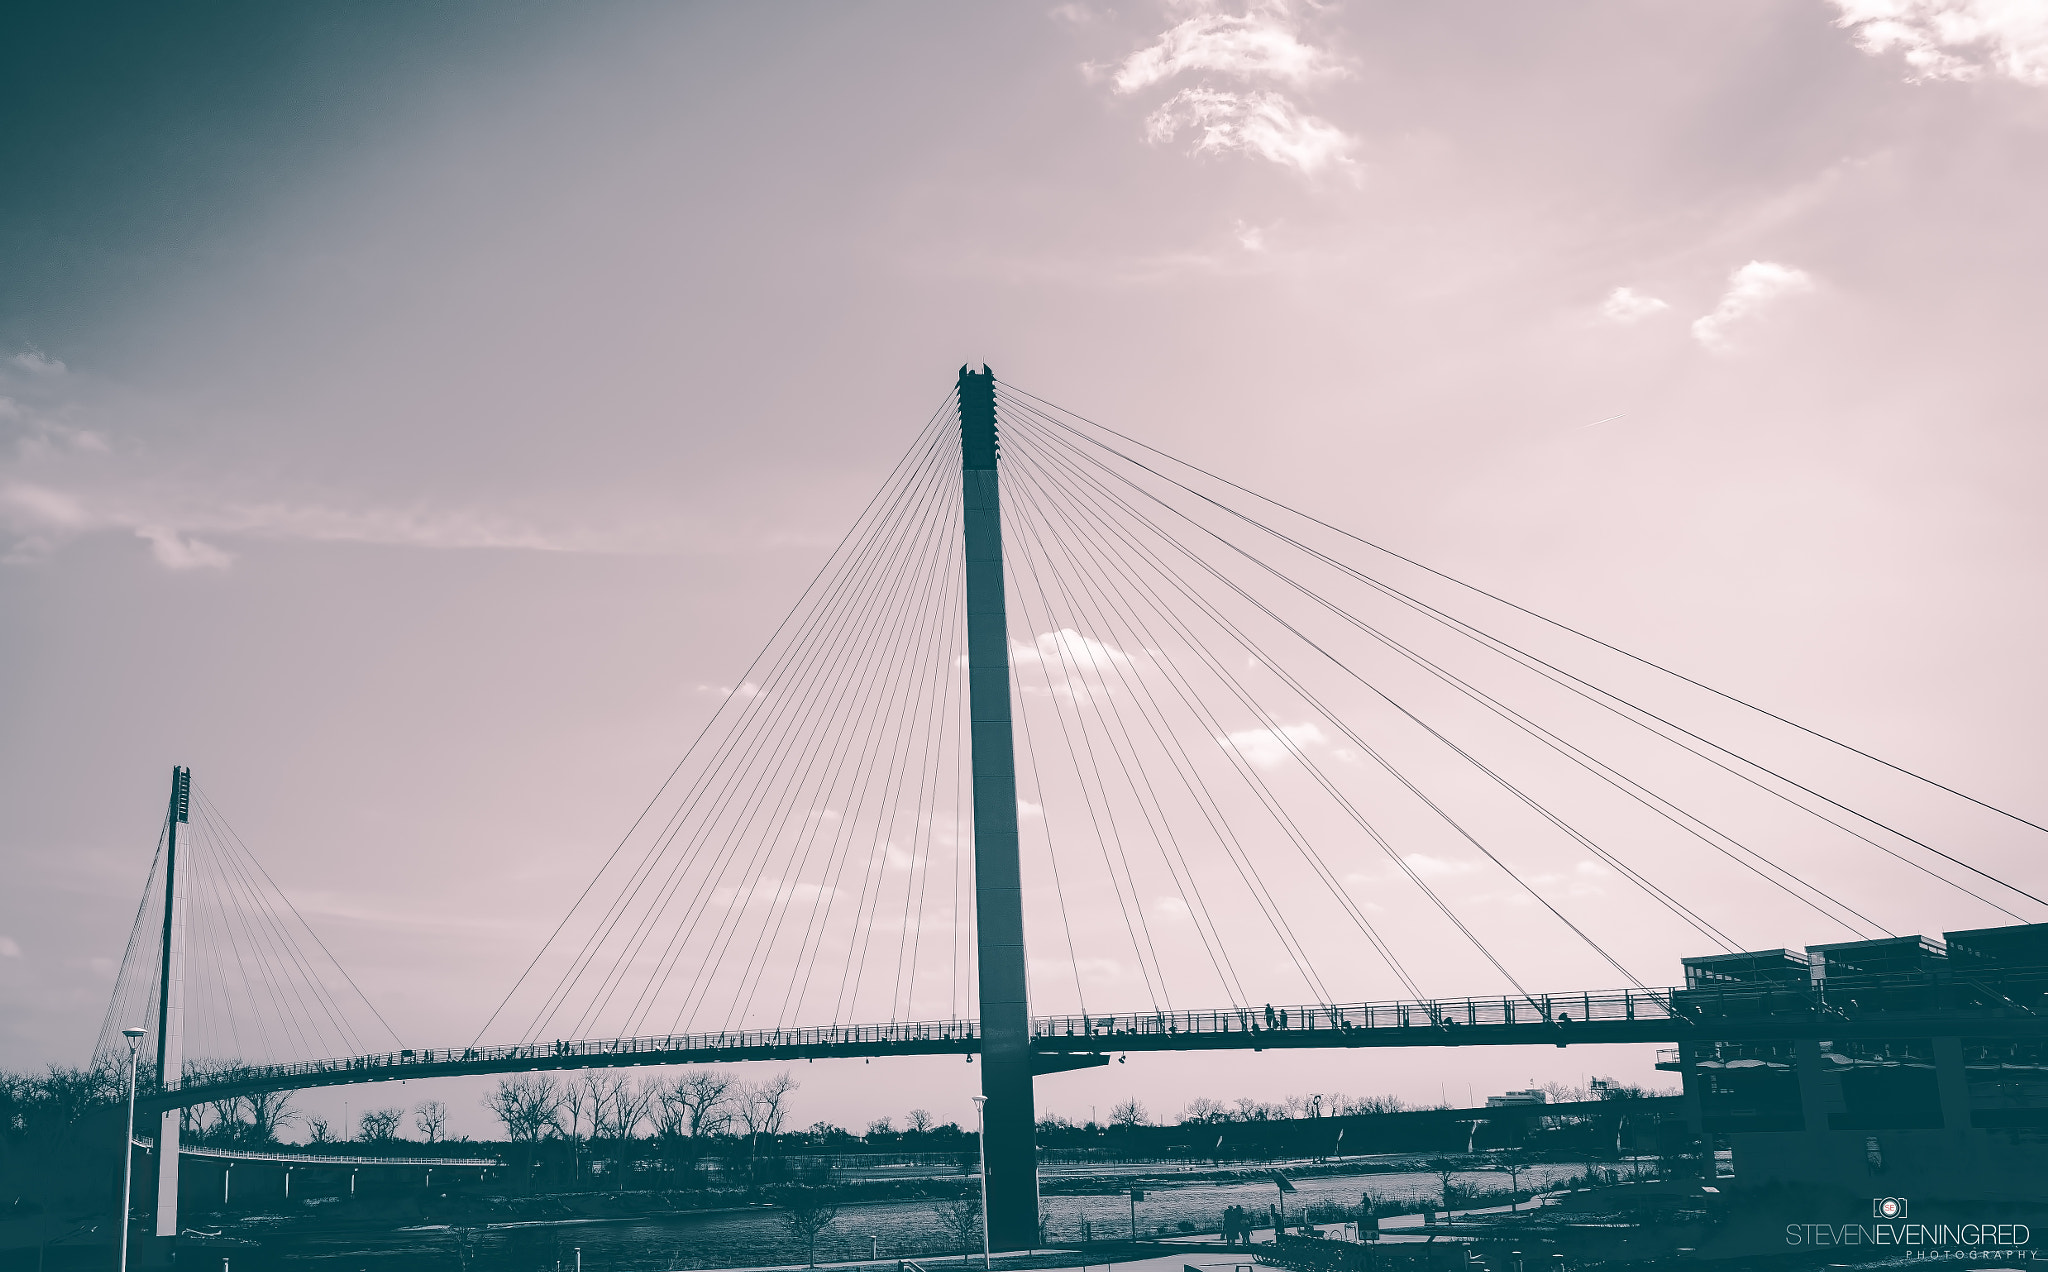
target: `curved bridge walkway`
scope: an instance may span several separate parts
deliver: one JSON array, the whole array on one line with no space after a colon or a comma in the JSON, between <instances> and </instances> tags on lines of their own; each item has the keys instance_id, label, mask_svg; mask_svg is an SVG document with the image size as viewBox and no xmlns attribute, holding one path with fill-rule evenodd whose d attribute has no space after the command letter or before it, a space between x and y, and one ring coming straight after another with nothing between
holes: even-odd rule
<instances>
[{"instance_id":1,"label":"curved bridge walkway","mask_svg":"<svg viewBox=\"0 0 2048 1272\"><path fill-rule=\"evenodd\" d=\"M1684 1042L1705 1036L1728 1041L1945 1035L2048 1037L2048 1019L2011 1008L1866 1012L1839 1007L1800 989L1638 989L1555 994L1101 1015L1033 1016L1030 1041L1035 1071L1042 1074L1105 1064L1113 1052L1128 1052ZM138 1106L153 1111L257 1092L445 1077L596 1068L924 1055L977 1055L983 1045L976 1020L956 1019L548 1042L485 1047L416 1049L238 1070L231 1077L143 1095Z\"/></svg>"}]
</instances>

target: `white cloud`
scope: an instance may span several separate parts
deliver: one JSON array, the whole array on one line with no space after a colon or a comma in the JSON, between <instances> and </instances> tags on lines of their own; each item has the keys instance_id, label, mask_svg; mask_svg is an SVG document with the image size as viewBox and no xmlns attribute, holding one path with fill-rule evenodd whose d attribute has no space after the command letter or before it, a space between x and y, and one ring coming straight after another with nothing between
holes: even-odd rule
<instances>
[{"instance_id":1,"label":"white cloud","mask_svg":"<svg viewBox=\"0 0 2048 1272\"><path fill-rule=\"evenodd\" d=\"M224 569L231 563L231 557L219 549L195 538L183 537L173 530L159 526L136 527L135 534L150 543L152 554L159 564L173 570L184 570L205 568Z\"/></svg>"},{"instance_id":2,"label":"white cloud","mask_svg":"<svg viewBox=\"0 0 2048 1272\"><path fill-rule=\"evenodd\" d=\"M1641 294L1626 286L1614 288L1601 306L1601 315L1609 320L1626 325L1632 325L1669 309L1668 303L1661 299Z\"/></svg>"},{"instance_id":3,"label":"white cloud","mask_svg":"<svg viewBox=\"0 0 2048 1272\"><path fill-rule=\"evenodd\" d=\"M1287 23L1283 6L1256 5L1244 15L1201 14L1182 21L1161 34L1153 44L1128 56L1115 72L1113 80L1117 93L1129 94L1171 78L1185 71L1212 71L1245 78L1261 74L1297 84L1343 72L1324 52L1301 41Z\"/></svg>"},{"instance_id":4,"label":"white cloud","mask_svg":"<svg viewBox=\"0 0 2048 1272\"><path fill-rule=\"evenodd\" d=\"M1080 702L1117 693L1124 674L1119 668L1135 665L1130 655L1121 649L1068 628L1038 635L1031 644L1011 643L1012 661L1018 668L1043 665L1045 684L1034 684L1037 673L1023 678L1022 693L1042 697L1048 693Z\"/></svg>"},{"instance_id":5,"label":"white cloud","mask_svg":"<svg viewBox=\"0 0 2048 1272\"><path fill-rule=\"evenodd\" d=\"M1333 165L1349 163L1346 152L1354 145L1353 139L1332 124L1301 112L1283 96L1272 92L1229 92L1202 87L1182 90L1157 109L1146 121L1147 140L1155 144L1171 141L1185 129L1198 132L1190 152L1197 155L1245 152L1311 175Z\"/></svg>"},{"instance_id":6,"label":"white cloud","mask_svg":"<svg viewBox=\"0 0 2048 1272\"><path fill-rule=\"evenodd\" d=\"M745 908L758 905L789 904L814 902L828 896L844 895L836 888L812 883L786 883L781 879L765 876L758 879L749 887L743 889L734 885L723 885L713 890L709 903L722 908Z\"/></svg>"},{"instance_id":7,"label":"white cloud","mask_svg":"<svg viewBox=\"0 0 2048 1272\"><path fill-rule=\"evenodd\" d=\"M0 936L0 957L18 958L22 957L22 950L18 943L10 937Z\"/></svg>"},{"instance_id":8,"label":"white cloud","mask_svg":"<svg viewBox=\"0 0 2048 1272\"><path fill-rule=\"evenodd\" d=\"M1018 797L1018 815L1020 820L1043 817L1043 805Z\"/></svg>"},{"instance_id":9,"label":"white cloud","mask_svg":"<svg viewBox=\"0 0 2048 1272\"><path fill-rule=\"evenodd\" d=\"M1012 661L1021 664L1045 663L1058 665L1063 658L1079 672L1100 671L1131 662L1129 655L1115 647L1066 627L1057 631L1038 634L1031 645L1012 643Z\"/></svg>"},{"instance_id":10,"label":"white cloud","mask_svg":"<svg viewBox=\"0 0 2048 1272\"><path fill-rule=\"evenodd\" d=\"M1237 221L1235 229L1236 237L1244 249L1251 252L1264 252L1266 248L1264 228L1254 225L1248 225L1242 221ZM1256 660L1251 660L1254 664L1256 669Z\"/></svg>"},{"instance_id":11,"label":"white cloud","mask_svg":"<svg viewBox=\"0 0 2048 1272\"><path fill-rule=\"evenodd\" d=\"M71 530L86 527L92 520L79 500L63 492L17 482L0 490L0 513L6 514L10 526L20 532L35 530Z\"/></svg>"},{"instance_id":12,"label":"white cloud","mask_svg":"<svg viewBox=\"0 0 2048 1272\"><path fill-rule=\"evenodd\" d=\"M32 375L41 376L60 376L66 373L66 365L60 360L50 359L39 351L31 349L12 358L11 363Z\"/></svg>"},{"instance_id":13,"label":"white cloud","mask_svg":"<svg viewBox=\"0 0 2048 1272\"><path fill-rule=\"evenodd\" d=\"M373 545L458 549L490 548L538 551L576 551L571 541L466 511L451 513L388 508L342 509L310 504L267 503L232 506L210 514L197 528L267 537Z\"/></svg>"},{"instance_id":14,"label":"white cloud","mask_svg":"<svg viewBox=\"0 0 2048 1272\"><path fill-rule=\"evenodd\" d=\"M1731 274L1728 287L1714 311L1696 320L1691 327L1693 335L1710 350L1725 351L1730 347L1728 328L1755 316L1784 298L1811 292L1815 285L1811 275L1800 269L1767 261L1752 261Z\"/></svg>"},{"instance_id":15,"label":"white cloud","mask_svg":"<svg viewBox=\"0 0 2048 1272\"><path fill-rule=\"evenodd\" d=\"M1259 767L1273 767L1293 757L1297 751L1326 742L1325 734L1312 722L1295 725L1283 725L1279 729L1259 728L1229 733L1222 741L1233 747L1250 763Z\"/></svg>"},{"instance_id":16,"label":"white cloud","mask_svg":"<svg viewBox=\"0 0 2048 1272\"><path fill-rule=\"evenodd\" d=\"M1116 981L1136 978L1136 969L1127 969L1116 959L1098 956L1084 956L1077 960L1031 957L1027 962L1033 977L1059 979L1070 978L1076 974L1092 981Z\"/></svg>"},{"instance_id":17,"label":"white cloud","mask_svg":"<svg viewBox=\"0 0 2048 1272\"><path fill-rule=\"evenodd\" d=\"M1898 51L1910 69L1909 80L1974 80L1989 72L2034 86L2048 85L2048 5L2039 0L1832 0L1841 13L1836 25L1854 32L1857 46L1873 56Z\"/></svg>"},{"instance_id":18,"label":"white cloud","mask_svg":"<svg viewBox=\"0 0 2048 1272\"><path fill-rule=\"evenodd\" d=\"M1404 855L1403 860L1416 875L1428 877L1469 874L1477 869L1476 863L1468 860L1453 860L1438 858L1418 853Z\"/></svg>"}]
</instances>

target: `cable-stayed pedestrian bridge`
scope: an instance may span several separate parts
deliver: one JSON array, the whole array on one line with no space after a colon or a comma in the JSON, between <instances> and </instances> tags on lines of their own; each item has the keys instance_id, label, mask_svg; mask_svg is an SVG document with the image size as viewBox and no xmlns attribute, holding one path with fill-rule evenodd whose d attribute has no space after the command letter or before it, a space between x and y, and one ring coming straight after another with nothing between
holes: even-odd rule
<instances>
[{"instance_id":1,"label":"cable-stayed pedestrian bridge","mask_svg":"<svg viewBox=\"0 0 2048 1272\"><path fill-rule=\"evenodd\" d=\"M1505 996L1332 1005L1312 1004L1102 1015L1041 1015L1029 1020L1034 1072L1042 1074L1106 1063L1113 1053L1179 1051L1666 1041L1681 1037L1688 1027L1671 1013L1672 990L1627 990L1536 996L1527 1001ZM368 1055L244 1068L145 1100L151 1108L198 1103L247 1093L438 1077L615 1067L928 1055L979 1056L983 1041L977 1020L953 1020L837 1025L451 1048L404 1048Z\"/></svg>"},{"instance_id":2,"label":"cable-stayed pedestrian bridge","mask_svg":"<svg viewBox=\"0 0 2048 1272\"><path fill-rule=\"evenodd\" d=\"M1128 1053L1295 1050L1351 1048L1689 1043L1710 1036L1716 1043L1814 1038L1845 1039L1963 1034L2048 1039L2048 1017L2014 1004L1899 1012L1849 1012L1808 991L1737 989L1622 990L1329 1005L1317 1004L1107 1015L1050 1015L1031 1018L1030 1050L1035 1075L1099 1066ZM978 1056L983 1045L976 1020L954 1020L804 1027L454 1048L404 1048L375 1054L254 1067L144 1098L140 1104L151 1112L264 1092L450 1077L627 1067L945 1055Z\"/></svg>"},{"instance_id":3,"label":"cable-stayed pedestrian bridge","mask_svg":"<svg viewBox=\"0 0 2048 1272\"><path fill-rule=\"evenodd\" d=\"M2043 1013L2037 978L1998 979L2033 959L2048 905L2027 876L2047 827L1679 671L1004 382L985 369L961 374L752 661L726 684L701 686L708 719L466 1046L422 1048L399 1037L188 771L180 769L96 1053L123 1061L122 1026L154 1026L144 1064L173 1192L180 1107L269 1091L442 1076L615 1066L955 1054L974 1059L985 1104L990 1233L997 1249L1029 1244L1037 1221L1034 1078L1140 1052L1668 1042L1926 1037L2034 1039ZM1383 508L1388 474L1323 465L1310 474L1358 508ZM1948 959L1943 944L1900 933L1963 926L1958 949L2006 953ZM1769 652L1781 637L1731 622L1715 639ZM1271 460L1266 423L1245 419L1231 437ZM1659 988L1691 950L1684 990ZM1543 994L1555 983L1624 986Z\"/></svg>"}]
</instances>

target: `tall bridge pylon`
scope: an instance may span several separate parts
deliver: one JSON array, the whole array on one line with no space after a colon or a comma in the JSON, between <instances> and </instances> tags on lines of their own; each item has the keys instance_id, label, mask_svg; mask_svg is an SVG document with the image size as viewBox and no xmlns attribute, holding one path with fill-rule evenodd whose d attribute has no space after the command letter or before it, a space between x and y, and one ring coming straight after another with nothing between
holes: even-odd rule
<instances>
[{"instance_id":1,"label":"tall bridge pylon","mask_svg":"<svg viewBox=\"0 0 2048 1272\"><path fill-rule=\"evenodd\" d=\"M189 832L191 804L191 774L189 768L177 767L173 772L165 862L165 889L157 1022L157 1072L161 1089L174 1090L180 1085L183 1069L186 920L185 891L178 877L179 860ZM170 1107L160 1115L156 1236L175 1237L178 1231L179 1152L184 1110Z\"/></svg>"},{"instance_id":2,"label":"tall bridge pylon","mask_svg":"<svg viewBox=\"0 0 2048 1272\"><path fill-rule=\"evenodd\" d=\"M1001 490L994 376L985 365L980 373L960 368L957 399L961 434L966 627L968 654L974 860L982 1049L988 1236L993 1249L1029 1248L1037 1243L1038 1205L1034 1094L1027 983L1001 521Z\"/></svg>"}]
</instances>

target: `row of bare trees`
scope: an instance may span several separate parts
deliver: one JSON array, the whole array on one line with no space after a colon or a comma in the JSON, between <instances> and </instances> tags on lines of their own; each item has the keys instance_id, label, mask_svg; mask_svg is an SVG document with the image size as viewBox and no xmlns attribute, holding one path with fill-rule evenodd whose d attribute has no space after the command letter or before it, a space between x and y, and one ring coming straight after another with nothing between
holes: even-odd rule
<instances>
[{"instance_id":1,"label":"row of bare trees","mask_svg":"<svg viewBox=\"0 0 2048 1272\"><path fill-rule=\"evenodd\" d=\"M781 1134L788 1122L792 1096L799 1086L786 1071L757 1083L741 1082L724 1070L692 1068L673 1075L635 1079L632 1075L610 1070L593 1070L563 1080L543 1073L502 1079L482 1101L515 1143L531 1143L554 1137L574 1142L636 1139L644 1126L664 1140L738 1134L750 1137Z\"/></svg>"},{"instance_id":2,"label":"row of bare trees","mask_svg":"<svg viewBox=\"0 0 2048 1272\"><path fill-rule=\"evenodd\" d=\"M1416 1107L1393 1095L1354 1097L1339 1092L1328 1094L1289 1095L1278 1101L1261 1101L1243 1096L1229 1103L1203 1096L1191 1101L1175 1120L1180 1124L1295 1120L1308 1118L1401 1112ZM1133 1111L1121 1104L1113 1114L1112 1125L1144 1125L1142 1106L1135 1106L1139 1121L1119 1120Z\"/></svg>"}]
</instances>

